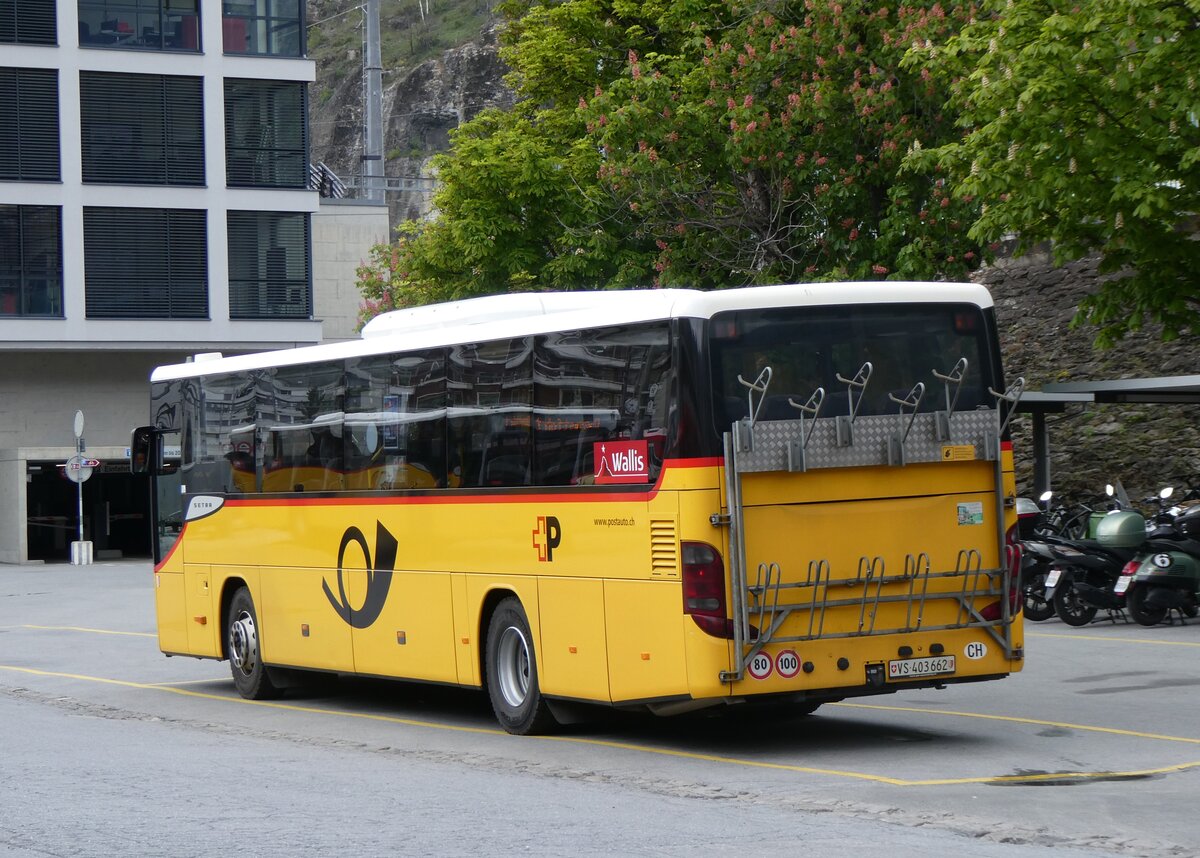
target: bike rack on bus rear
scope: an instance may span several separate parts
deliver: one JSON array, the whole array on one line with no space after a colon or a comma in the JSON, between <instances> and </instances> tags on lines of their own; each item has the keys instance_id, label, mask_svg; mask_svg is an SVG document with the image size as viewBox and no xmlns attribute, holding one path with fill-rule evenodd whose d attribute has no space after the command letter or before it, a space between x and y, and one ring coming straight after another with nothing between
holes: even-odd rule
<instances>
[{"instance_id":1,"label":"bike rack on bus rear","mask_svg":"<svg viewBox=\"0 0 1200 858\"><path fill-rule=\"evenodd\" d=\"M713 524L729 526L734 652L733 670L721 672L722 682L743 680L748 664L767 644L978 627L984 629L1011 659L1017 654L1010 634L1013 614L1007 597L1011 583L1011 548L1006 544L1003 514L997 514L995 535L1001 567L984 569L978 550L960 550L954 569L932 570L929 555L922 551L906 555L903 572L889 574L882 557L860 557L854 574L832 570L827 559L811 558L805 578L785 584L779 563L759 563L752 583L747 568L742 481L744 474L770 472L803 472L814 469L943 462L948 448L972 446L972 458L995 463L995 510L1004 510L1001 438L1025 384L1020 378L1005 392L991 391L997 406L955 412L959 388L968 367L964 357L947 373L931 373L946 386L946 410L919 413L925 385L917 382L905 397L888 396L898 406L896 415L861 415L857 412L874 367L866 362L853 378L837 377L847 388L848 414L821 417L826 394L820 387L804 402L787 400L799 412L796 419L759 422L758 417L773 374L767 366L752 383L738 378L747 389L748 417L734 423L724 437L727 512L713 516ZM857 628L828 633L823 629L829 609L858 607ZM924 617L928 601L949 599L958 603L955 621L931 626ZM905 604L904 625L883 627L877 621L881 605ZM974 607L978 597L998 597L1002 609L997 619L986 620ZM790 616L798 612L808 612L807 624L800 622L802 633L783 636L780 631ZM930 589L931 580L960 579L961 586Z\"/></svg>"}]
</instances>

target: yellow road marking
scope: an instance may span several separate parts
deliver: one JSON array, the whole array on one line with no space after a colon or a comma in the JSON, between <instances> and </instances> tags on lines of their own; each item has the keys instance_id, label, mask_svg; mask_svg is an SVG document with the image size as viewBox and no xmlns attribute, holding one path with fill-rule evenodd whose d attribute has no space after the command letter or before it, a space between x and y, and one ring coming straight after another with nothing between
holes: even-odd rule
<instances>
[{"instance_id":1,"label":"yellow road marking","mask_svg":"<svg viewBox=\"0 0 1200 858\"><path fill-rule=\"evenodd\" d=\"M801 766L744 759L607 740L570 736L541 736L528 739L596 746L648 754L747 767L853 779L904 787L977 784L995 784L1061 780L1118 779L1179 772L1200 767L1200 760L1147 770L1055 773L920 780L910 780L854 771ZM241 698L190 690L167 684L140 683L86 675L47 671L1 664L0 670L37 676L71 679L137 689L169 692L189 697L311 714L351 718L447 731L500 736L506 735L501 729L452 725L384 715L327 709L270 701L254 701ZM1115 729L1014 717L909 708L840 703L836 706L954 716L1061 727L1183 743L1200 744L1200 739L1140 733Z\"/></svg>"},{"instance_id":2,"label":"yellow road marking","mask_svg":"<svg viewBox=\"0 0 1200 858\"><path fill-rule=\"evenodd\" d=\"M71 631L98 634L126 636L146 637L153 638L158 636L153 633L141 633L70 626L53 626L31 625L22 625L20 628L51 631Z\"/></svg>"},{"instance_id":3,"label":"yellow road marking","mask_svg":"<svg viewBox=\"0 0 1200 858\"><path fill-rule=\"evenodd\" d=\"M1017 723L1035 726L1046 726L1083 731L1119 735L1129 737L1200 745L1200 738L1181 737L1104 727L1077 724L1013 716L996 715L948 710L938 710L915 707L890 706L878 704L852 703L841 702L829 705L840 707L958 717Z\"/></svg>"},{"instance_id":4,"label":"yellow road marking","mask_svg":"<svg viewBox=\"0 0 1200 858\"><path fill-rule=\"evenodd\" d=\"M1112 641L1117 642L1151 644L1155 644L1171 646L1200 647L1200 642L1134 638L1098 636L1079 634L1033 633L1026 631L1026 638L1063 638L1081 640L1091 643Z\"/></svg>"}]
</instances>

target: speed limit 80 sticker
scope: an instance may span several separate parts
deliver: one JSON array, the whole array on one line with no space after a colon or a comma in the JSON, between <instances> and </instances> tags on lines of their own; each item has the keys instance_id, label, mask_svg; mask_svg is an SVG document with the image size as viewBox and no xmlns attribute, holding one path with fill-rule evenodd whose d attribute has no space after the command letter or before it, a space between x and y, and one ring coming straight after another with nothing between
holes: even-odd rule
<instances>
[{"instance_id":1,"label":"speed limit 80 sticker","mask_svg":"<svg viewBox=\"0 0 1200 858\"><path fill-rule=\"evenodd\" d=\"M776 670L782 678L789 679L795 677L800 669L800 661L798 655L794 650L789 649L780 652L774 656L765 652L758 652L749 662L746 669L751 677L758 680L767 679Z\"/></svg>"},{"instance_id":2,"label":"speed limit 80 sticker","mask_svg":"<svg viewBox=\"0 0 1200 858\"><path fill-rule=\"evenodd\" d=\"M752 678L760 680L768 678L772 673L774 664L772 656L768 653L760 652L753 656L747 666L748 673Z\"/></svg>"}]
</instances>

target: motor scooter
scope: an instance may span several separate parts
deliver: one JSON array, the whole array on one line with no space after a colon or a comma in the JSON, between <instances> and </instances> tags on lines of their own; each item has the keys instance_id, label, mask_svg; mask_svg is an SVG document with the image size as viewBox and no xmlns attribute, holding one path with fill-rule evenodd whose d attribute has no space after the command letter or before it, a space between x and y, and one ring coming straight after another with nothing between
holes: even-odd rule
<instances>
[{"instance_id":1,"label":"motor scooter","mask_svg":"<svg viewBox=\"0 0 1200 858\"><path fill-rule=\"evenodd\" d=\"M1141 625L1152 626L1164 621L1172 610L1178 610L1183 616L1196 617L1200 610L1200 503L1163 509L1156 517L1147 548L1127 564L1114 586L1114 591L1124 595L1130 616ZM1164 490L1163 501L1170 497L1170 492Z\"/></svg>"},{"instance_id":2,"label":"motor scooter","mask_svg":"<svg viewBox=\"0 0 1200 858\"><path fill-rule=\"evenodd\" d=\"M1125 609L1125 593L1117 593L1115 588L1124 568L1137 554L1146 541L1146 521L1140 512L1130 509L1127 495L1119 484L1105 487L1109 497L1114 499L1114 508L1092 521L1095 539L1067 539L1049 540L1027 549L1037 553L1044 551L1050 557L1050 569L1046 579L1046 597L1063 623L1074 626L1082 626L1091 622L1101 608L1109 611L1114 618Z\"/></svg>"},{"instance_id":3,"label":"motor scooter","mask_svg":"<svg viewBox=\"0 0 1200 858\"><path fill-rule=\"evenodd\" d=\"M1037 546L1040 539L1052 535L1044 532L1045 523L1045 509L1053 493L1046 491L1040 498L1040 504L1028 498L1018 497L1016 501L1016 510L1018 518L1018 535L1022 545L1020 577L1024 616L1027 620L1042 621L1054 617L1054 607L1045 595L1045 584L1052 558L1046 552L1031 550L1031 546Z\"/></svg>"},{"instance_id":4,"label":"motor scooter","mask_svg":"<svg viewBox=\"0 0 1200 858\"><path fill-rule=\"evenodd\" d=\"M1049 490L1041 494L1037 502L1025 497L1017 497L1018 533L1022 544L1021 583L1024 616L1027 620L1038 621L1048 620L1056 614L1051 597L1046 588L1046 582L1052 566L1057 557L1048 544L1085 537L1094 511L1092 507L1081 503L1066 505Z\"/></svg>"}]
</instances>

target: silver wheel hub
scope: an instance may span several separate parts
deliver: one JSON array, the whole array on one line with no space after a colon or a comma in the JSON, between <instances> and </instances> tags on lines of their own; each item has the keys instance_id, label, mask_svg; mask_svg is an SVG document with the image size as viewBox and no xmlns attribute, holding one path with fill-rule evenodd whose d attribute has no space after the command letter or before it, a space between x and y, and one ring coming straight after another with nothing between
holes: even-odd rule
<instances>
[{"instance_id":1,"label":"silver wheel hub","mask_svg":"<svg viewBox=\"0 0 1200 858\"><path fill-rule=\"evenodd\" d=\"M497 677L500 693L507 704L514 708L519 708L524 704L528 696L530 685L531 659L528 643L522 631L514 626L509 626L502 631L497 649Z\"/></svg>"},{"instance_id":2,"label":"silver wheel hub","mask_svg":"<svg viewBox=\"0 0 1200 858\"><path fill-rule=\"evenodd\" d=\"M256 628L254 619L248 612L242 611L230 625L229 640L229 657L235 668L245 675L251 674L257 666L258 660L258 648Z\"/></svg>"}]
</instances>

